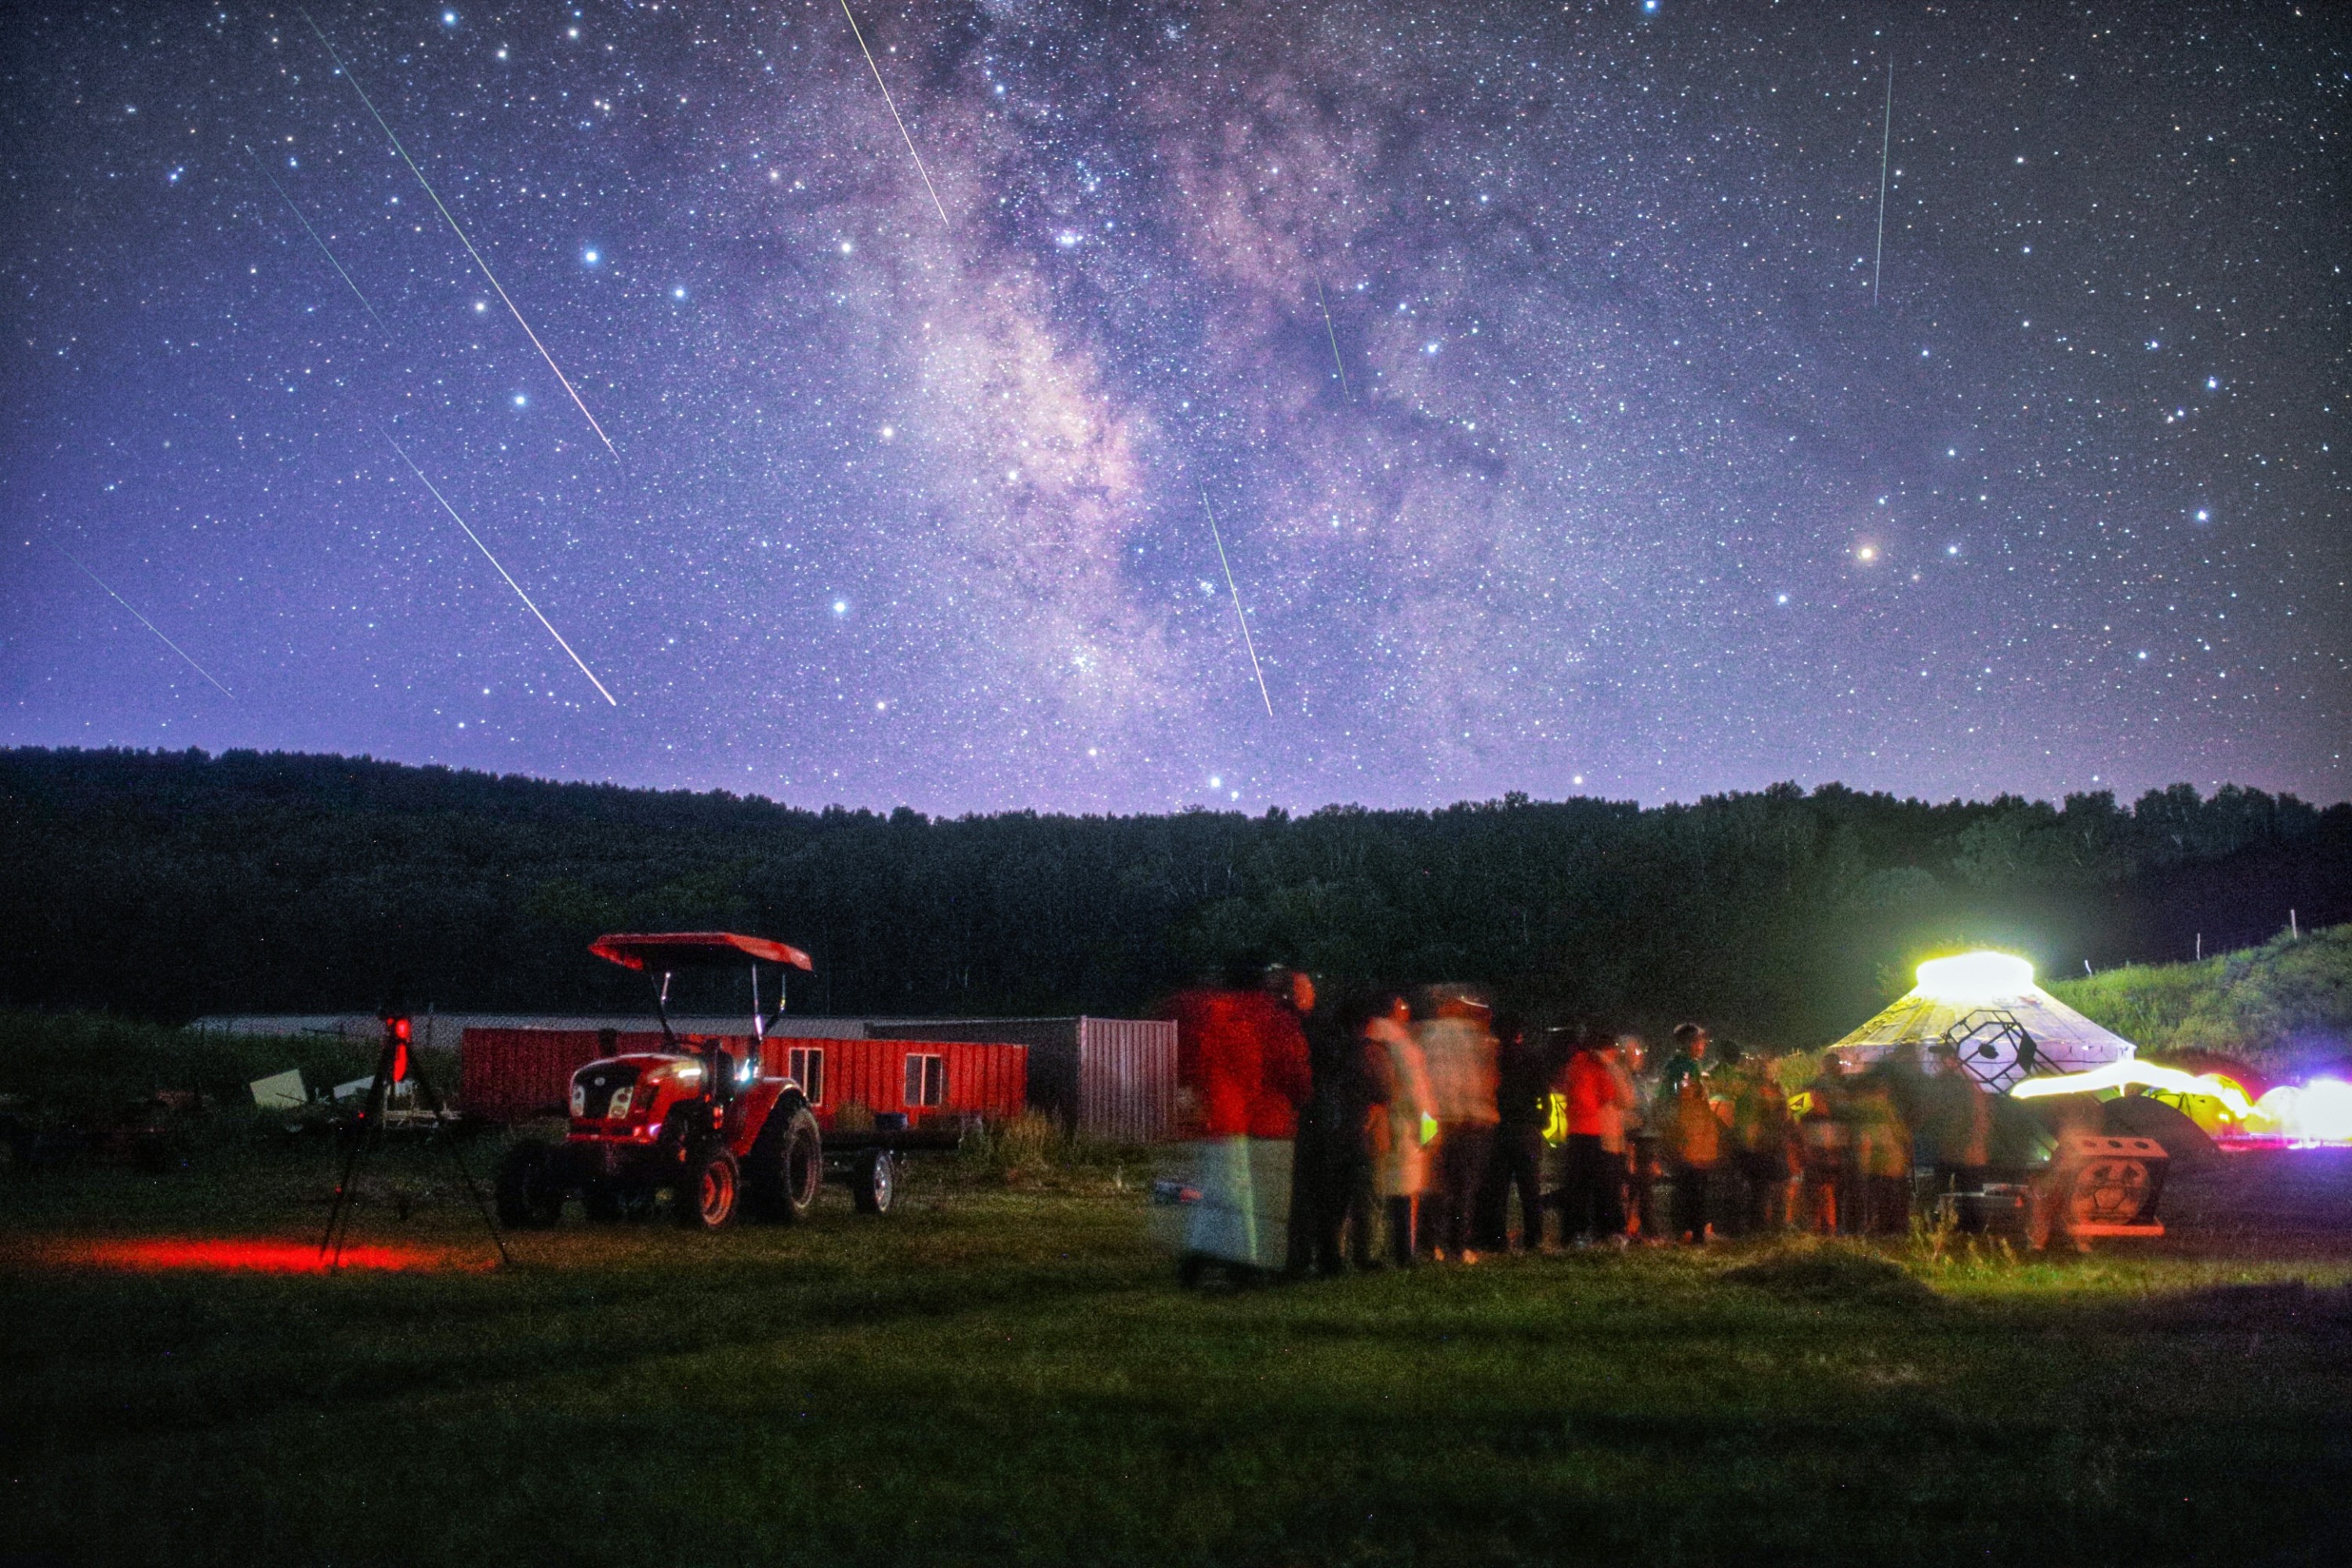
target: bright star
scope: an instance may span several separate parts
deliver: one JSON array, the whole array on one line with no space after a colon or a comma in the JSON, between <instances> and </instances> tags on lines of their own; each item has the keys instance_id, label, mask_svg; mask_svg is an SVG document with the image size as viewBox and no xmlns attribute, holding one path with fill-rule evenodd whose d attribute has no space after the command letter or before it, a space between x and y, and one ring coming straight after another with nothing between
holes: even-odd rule
<instances>
[{"instance_id":1,"label":"bright star","mask_svg":"<svg viewBox=\"0 0 2352 1568\"><path fill-rule=\"evenodd\" d=\"M518 394L513 396L512 402L515 406L521 407L527 405L527 396L521 394Z\"/></svg>"},{"instance_id":2,"label":"bright star","mask_svg":"<svg viewBox=\"0 0 2352 1568\"><path fill-rule=\"evenodd\" d=\"M590 266L594 266L599 264L601 258L599 250L592 248L583 252L583 261Z\"/></svg>"},{"instance_id":3,"label":"bright star","mask_svg":"<svg viewBox=\"0 0 2352 1568\"><path fill-rule=\"evenodd\" d=\"M845 615L848 609L848 605L845 599L837 599L833 602L831 608L834 614L837 616Z\"/></svg>"}]
</instances>

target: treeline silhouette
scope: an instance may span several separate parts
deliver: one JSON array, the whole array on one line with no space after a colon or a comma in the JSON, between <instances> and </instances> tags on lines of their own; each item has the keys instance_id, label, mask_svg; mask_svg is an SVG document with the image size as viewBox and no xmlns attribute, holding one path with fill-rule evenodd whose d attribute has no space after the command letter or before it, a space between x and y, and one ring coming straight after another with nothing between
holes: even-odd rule
<instances>
[{"instance_id":1,"label":"treeline silhouette","mask_svg":"<svg viewBox=\"0 0 2352 1568\"><path fill-rule=\"evenodd\" d=\"M817 973L793 978L794 1009L873 1016L1129 1012L1233 956L1281 956L1336 976L1486 980L1546 1014L1647 1026L1689 1015L1759 1042L1807 1046L1840 1034L1906 984L1910 964L1931 949L1981 941L2017 948L2053 974L2253 942L2286 923L2352 920L2352 812L2228 786L2209 798L2182 784L2122 806L2106 794L1940 805L1791 784L1657 809L1600 800L1501 800L1428 811L1205 812L1125 817L808 811L733 795L562 784L331 755L0 750L0 1004L47 1008L89 1006L168 1021L219 1011L331 1011L379 1005L563 1012L645 1005L644 981L589 958L586 942L604 930L732 928L773 935L810 950ZM737 976L682 1004L740 1008Z\"/></svg>"}]
</instances>

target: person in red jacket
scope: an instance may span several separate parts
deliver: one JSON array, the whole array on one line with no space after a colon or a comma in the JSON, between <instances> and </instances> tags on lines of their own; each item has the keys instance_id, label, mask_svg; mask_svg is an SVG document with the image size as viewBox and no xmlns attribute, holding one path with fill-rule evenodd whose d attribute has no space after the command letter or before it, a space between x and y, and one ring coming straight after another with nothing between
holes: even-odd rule
<instances>
[{"instance_id":1,"label":"person in red jacket","mask_svg":"<svg viewBox=\"0 0 2352 1568\"><path fill-rule=\"evenodd\" d=\"M1190 1208L1180 1244L1185 1278L1197 1278L1204 1263L1214 1262L1255 1271L1282 1267L1289 1252L1285 1225L1297 1109L1309 1093L1307 1052L1299 1016L1314 1003L1311 981L1282 970L1279 995L1271 982L1250 985L1251 971L1242 969L1219 987L1197 987L1176 994L1164 1011L1178 1023L1179 1131L1190 1142L1189 1180L1174 1184Z\"/></svg>"},{"instance_id":2,"label":"person in red jacket","mask_svg":"<svg viewBox=\"0 0 2352 1568\"><path fill-rule=\"evenodd\" d=\"M1625 1227L1619 1190L1623 1168L1624 1116L1630 1099L1626 1076L1618 1069L1619 1043L1614 1037L1605 1034L1587 1034L1569 1061L1566 1077L1567 1164L1562 1229L1576 1245L1583 1246L1608 1236L1622 1237Z\"/></svg>"}]
</instances>

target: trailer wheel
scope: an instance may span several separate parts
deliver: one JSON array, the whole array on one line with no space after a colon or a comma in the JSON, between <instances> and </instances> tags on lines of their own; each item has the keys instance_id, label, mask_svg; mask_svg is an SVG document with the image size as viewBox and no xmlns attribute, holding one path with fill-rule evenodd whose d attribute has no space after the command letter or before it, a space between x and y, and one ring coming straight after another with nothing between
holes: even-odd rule
<instances>
[{"instance_id":1,"label":"trailer wheel","mask_svg":"<svg viewBox=\"0 0 2352 1568\"><path fill-rule=\"evenodd\" d=\"M886 1215L891 1211L895 1198L897 1160L890 1150L874 1150L859 1158L854 1178L853 1195L857 1211L870 1215Z\"/></svg>"},{"instance_id":2,"label":"trailer wheel","mask_svg":"<svg viewBox=\"0 0 2352 1568\"><path fill-rule=\"evenodd\" d=\"M500 1223L513 1228L551 1228L560 1221L564 1194L553 1179L551 1151L543 1141L527 1138L515 1144L501 1162L495 1180L496 1207Z\"/></svg>"},{"instance_id":3,"label":"trailer wheel","mask_svg":"<svg viewBox=\"0 0 2352 1568\"><path fill-rule=\"evenodd\" d=\"M740 1169L734 1155L720 1143L707 1146L689 1158L686 1173L677 1189L676 1213L679 1224L687 1228L706 1231L720 1229L735 1217L740 1190Z\"/></svg>"},{"instance_id":4,"label":"trailer wheel","mask_svg":"<svg viewBox=\"0 0 2352 1568\"><path fill-rule=\"evenodd\" d=\"M773 1223L791 1224L804 1216L814 1205L823 1175L822 1141L814 1116L805 1106L795 1103L788 1109L778 1107L753 1146L745 1174L749 1198L758 1216Z\"/></svg>"}]
</instances>

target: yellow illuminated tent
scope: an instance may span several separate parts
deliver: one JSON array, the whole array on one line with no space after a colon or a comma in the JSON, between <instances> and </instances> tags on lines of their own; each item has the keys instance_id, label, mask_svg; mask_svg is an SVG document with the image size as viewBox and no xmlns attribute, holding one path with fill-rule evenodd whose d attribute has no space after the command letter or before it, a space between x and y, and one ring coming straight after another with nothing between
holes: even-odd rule
<instances>
[{"instance_id":1,"label":"yellow illuminated tent","mask_svg":"<svg viewBox=\"0 0 2352 1568\"><path fill-rule=\"evenodd\" d=\"M2035 984L2033 969L2025 959L1998 952L1977 952L1921 963L1914 989L1829 1048L1848 1070L1874 1063L1907 1043L1924 1054L1937 1043L1952 1044L1970 1072L1992 1089L2005 1089L2029 1074L2084 1072L2135 1057L2137 1047L2071 1008Z\"/></svg>"}]
</instances>

